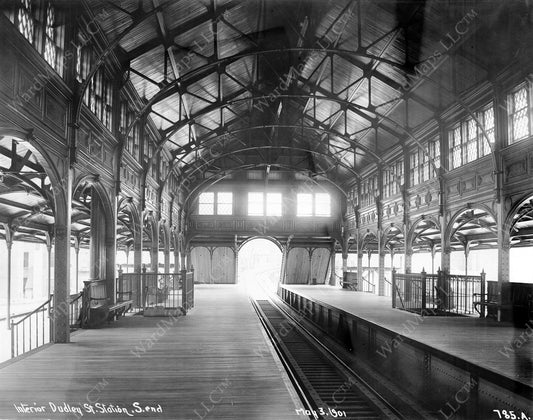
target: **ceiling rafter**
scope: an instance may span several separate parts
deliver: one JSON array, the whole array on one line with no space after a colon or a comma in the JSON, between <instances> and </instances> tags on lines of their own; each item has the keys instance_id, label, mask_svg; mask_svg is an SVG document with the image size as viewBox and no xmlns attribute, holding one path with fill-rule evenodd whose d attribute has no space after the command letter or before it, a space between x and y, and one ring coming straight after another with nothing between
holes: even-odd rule
<instances>
[{"instance_id":1,"label":"ceiling rafter","mask_svg":"<svg viewBox=\"0 0 533 420\"><path fill-rule=\"evenodd\" d=\"M203 166L208 165L217 160L234 154L248 151L267 150L274 150L278 149L281 150L300 151L326 157L333 160L336 164L324 171L326 172L331 169L335 169L337 165L343 167L355 177L359 179L360 175L349 166L344 163L333 154L319 151L304 147L284 146L256 146L254 147L248 147L237 149L233 149L225 153L214 156L208 159L203 159L200 164L195 166L191 172L182 174L186 179L202 168ZM264 162L267 163L274 163L272 162Z\"/></svg>"},{"instance_id":2,"label":"ceiling rafter","mask_svg":"<svg viewBox=\"0 0 533 420\"><path fill-rule=\"evenodd\" d=\"M316 185L320 185L320 182L309 175L309 171L297 167L292 165L282 164L271 164L264 163L260 164L246 164L239 167L228 169L223 169L204 179L189 192L185 201L185 206L192 199L194 199L198 192L204 188L208 188L215 184L225 177L234 173L240 172L252 169L265 168L269 166L272 168L276 168L302 174L312 180ZM327 178L321 178L320 180L331 185L336 189L337 189L342 196L346 196L346 193L342 187Z\"/></svg>"},{"instance_id":3,"label":"ceiling rafter","mask_svg":"<svg viewBox=\"0 0 533 420\"><path fill-rule=\"evenodd\" d=\"M252 130L257 130L274 127L283 128L302 128L302 125L288 124L261 124L263 125L249 126L233 130L226 127L221 127L215 130L211 133L206 134L204 138L200 138L198 144L201 145L203 140L217 141L220 135L243 133ZM349 138L337 132L326 127L307 126L303 126L303 129L307 130L311 130L319 133L328 132L340 138L349 144L355 149L360 149L375 158L377 162L382 162L381 157L377 155L371 150ZM193 148L189 145L181 149L187 154L197 151L197 147ZM215 137L209 137L209 136L215 132Z\"/></svg>"}]
</instances>

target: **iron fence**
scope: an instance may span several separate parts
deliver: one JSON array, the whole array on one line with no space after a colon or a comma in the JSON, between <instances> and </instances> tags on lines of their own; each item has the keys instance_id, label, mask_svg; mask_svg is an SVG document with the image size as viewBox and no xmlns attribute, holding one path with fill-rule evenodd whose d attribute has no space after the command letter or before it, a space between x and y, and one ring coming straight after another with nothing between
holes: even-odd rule
<instances>
[{"instance_id":1,"label":"iron fence","mask_svg":"<svg viewBox=\"0 0 533 420\"><path fill-rule=\"evenodd\" d=\"M194 306L194 271L182 271L178 273L119 273L116 286L117 294L117 301L125 301L132 300L134 311L141 311L148 307L162 307L168 309L182 308L187 311Z\"/></svg>"},{"instance_id":2,"label":"iron fence","mask_svg":"<svg viewBox=\"0 0 533 420\"><path fill-rule=\"evenodd\" d=\"M424 272L400 274L393 271L392 282L392 306L416 313L431 315L471 315L475 313L474 302L477 296L485 290L485 274L483 273L479 276L449 274L439 270L437 274L428 274Z\"/></svg>"}]
</instances>

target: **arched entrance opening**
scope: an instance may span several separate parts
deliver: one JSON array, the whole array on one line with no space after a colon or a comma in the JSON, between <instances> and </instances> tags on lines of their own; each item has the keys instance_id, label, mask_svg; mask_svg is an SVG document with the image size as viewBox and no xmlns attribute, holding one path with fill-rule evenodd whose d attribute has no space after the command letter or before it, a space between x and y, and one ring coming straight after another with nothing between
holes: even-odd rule
<instances>
[{"instance_id":1,"label":"arched entrance opening","mask_svg":"<svg viewBox=\"0 0 533 420\"><path fill-rule=\"evenodd\" d=\"M237 281L247 289L249 293L254 294L266 291L272 292L276 292L280 277L282 266L282 252L279 246L273 240L262 238L254 238L241 245L238 254L238 274Z\"/></svg>"}]
</instances>

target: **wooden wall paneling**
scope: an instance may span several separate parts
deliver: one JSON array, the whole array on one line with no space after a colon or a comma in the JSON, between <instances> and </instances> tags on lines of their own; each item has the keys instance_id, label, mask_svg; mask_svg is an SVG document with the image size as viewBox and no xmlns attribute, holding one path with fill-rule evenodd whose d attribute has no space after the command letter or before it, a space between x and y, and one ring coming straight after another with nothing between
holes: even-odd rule
<instances>
[{"instance_id":1,"label":"wooden wall paneling","mask_svg":"<svg viewBox=\"0 0 533 420\"><path fill-rule=\"evenodd\" d=\"M233 284L236 282L235 263L235 256L233 250L228 247L217 247L213 252L211 268L212 269L211 276L212 282L218 284Z\"/></svg>"},{"instance_id":2,"label":"wooden wall paneling","mask_svg":"<svg viewBox=\"0 0 533 420\"><path fill-rule=\"evenodd\" d=\"M202 247L196 247L191 250L191 257L192 265L195 271L195 283L211 283L211 256L208 248Z\"/></svg>"},{"instance_id":3,"label":"wooden wall paneling","mask_svg":"<svg viewBox=\"0 0 533 420\"><path fill-rule=\"evenodd\" d=\"M316 278L317 284L322 284L327 283L326 278L328 271L330 259L331 254L329 249L325 248L318 248L314 250L312 255L311 268L311 279Z\"/></svg>"},{"instance_id":4,"label":"wooden wall paneling","mask_svg":"<svg viewBox=\"0 0 533 420\"><path fill-rule=\"evenodd\" d=\"M309 256L307 248L292 248L289 252L287 260L287 284L307 284L309 277Z\"/></svg>"}]
</instances>

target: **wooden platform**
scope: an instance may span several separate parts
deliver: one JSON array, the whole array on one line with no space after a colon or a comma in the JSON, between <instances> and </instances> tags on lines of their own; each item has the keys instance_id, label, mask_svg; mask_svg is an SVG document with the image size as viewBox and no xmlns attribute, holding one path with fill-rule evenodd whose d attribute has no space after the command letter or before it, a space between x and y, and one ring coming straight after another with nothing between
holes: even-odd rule
<instances>
[{"instance_id":1,"label":"wooden platform","mask_svg":"<svg viewBox=\"0 0 533 420\"><path fill-rule=\"evenodd\" d=\"M295 409L300 407L293 390L263 333L260 323L246 295L238 286L198 286L195 293L196 307L184 318L148 318L133 316L120 319L107 328L83 331L74 335L70 344L58 344L52 345L28 357L0 369L0 418L82 418L81 414L53 412L50 405L82 408L84 418L130 418L125 412L100 413L97 404L104 404L109 409L111 404L128 410L133 416L154 419L298 419ZM22 404L32 407L45 407L45 414L19 414L15 407ZM135 412L135 401L142 407L154 407L155 411ZM84 411L84 404L95 409L95 414Z\"/></svg>"},{"instance_id":2,"label":"wooden platform","mask_svg":"<svg viewBox=\"0 0 533 420\"><path fill-rule=\"evenodd\" d=\"M349 291L329 286L303 286L283 285L283 287L309 299L335 307L399 334L512 379L519 381L529 386L533 386L533 329L516 329L509 323L498 323L494 320L471 317L448 317L430 316L422 317L392 307L390 297L379 297L369 293Z\"/></svg>"}]
</instances>

